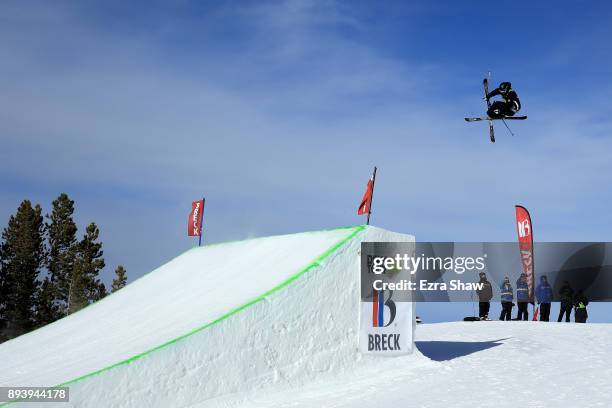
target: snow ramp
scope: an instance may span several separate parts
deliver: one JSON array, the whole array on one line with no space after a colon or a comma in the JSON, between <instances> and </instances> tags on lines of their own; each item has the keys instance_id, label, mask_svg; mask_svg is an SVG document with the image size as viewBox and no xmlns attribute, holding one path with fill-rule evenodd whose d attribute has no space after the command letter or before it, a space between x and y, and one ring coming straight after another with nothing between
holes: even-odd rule
<instances>
[{"instance_id":1,"label":"snow ramp","mask_svg":"<svg viewBox=\"0 0 612 408\"><path fill-rule=\"evenodd\" d=\"M104 299L68 317L0 345L0 386L69 386L70 406L87 407L182 407L214 400L225 395L248 392L279 384L301 384L320 375L349 369L367 357L358 353L359 297L359 250L362 241L386 242L414 242L414 236L389 232L372 226L357 226L331 230L253 239L194 248ZM43 403L47 408L57 404Z\"/></svg>"}]
</instances>

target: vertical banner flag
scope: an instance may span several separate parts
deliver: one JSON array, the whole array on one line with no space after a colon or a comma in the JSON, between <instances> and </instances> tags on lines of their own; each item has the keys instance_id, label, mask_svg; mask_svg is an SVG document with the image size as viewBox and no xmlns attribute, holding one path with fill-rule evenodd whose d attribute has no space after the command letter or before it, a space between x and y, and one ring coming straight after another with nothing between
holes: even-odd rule
<instances>
[{"instance_id":1,"label":"vertical banner flag","mask_svg":"<svg viewBox=\"0 0 612 408\"><path fill-rule=\"evenodd\" d=\"M192 205L192 209L189 215L188 222L188 236L201 236L202 231L202 225L204 206L205 200L201 199L193 202Z\"/></svg>"},{"instance_id":2,"label":"vertical banner flag","mask_svg":"<svg viewBox=\"0 0 612 408\"><path fill-rule=\"evenodd\" d=\"M367 224L369 224L369 220L371 212L371 207L373 196L374 185L376 176L376 168L375 166L373 174L368 182L364 195L360 204L358 208L357 214L361 215L368 214Z\"/></svg>"},{"instance_id":3,"label":"vertical banner flag","mask_svg":"<svg viewBox=\"0 0 612 408\"><path fill-rule=\"evenodd\" d=\"M357 214L360 215L368 214L370 210L371 201L372 195L373 180L371 177L367 185L366 191L359 206Z\"/></svg>"},{"instance_id":4,"label":"vertical banner flag","mask_svg":"<svg viewBox=\"0 0 612 408\"><path fill-rule=\"evenodd\" d=\"M529 212L525 207L516 204L516 218L519 248L523 270L527 278L530 303L534 301L534 293L535 279L534 262L533 239L533 234L531 218Z\"/></svg>"}]
</instances>

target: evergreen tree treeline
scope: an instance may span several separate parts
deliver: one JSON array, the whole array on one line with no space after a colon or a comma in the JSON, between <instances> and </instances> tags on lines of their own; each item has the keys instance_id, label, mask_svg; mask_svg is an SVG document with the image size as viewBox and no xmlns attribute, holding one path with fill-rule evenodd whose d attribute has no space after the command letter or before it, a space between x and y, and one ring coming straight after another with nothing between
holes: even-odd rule
<instances>
[{"instance_id":1,"label":"evergreen tree treeline","mask_svg":"<svg viewBox=\"0 0 612 408\"><path fill-rule=\"evenodd\" d=\"M33 329L47 324L76 311L106 296L107 292L105 285L99 280L99 273L105 266L103 255L102 244L99 240L99 229L95 223L88 224L81 240L77 240L78 229L73 219L74 202L63 192L52 204L52 212L43 219L42 210L39 205L34 206L27 200L23 201L2 232L2 240L0 246L0 342L16 337ZM116 276L112 284L112 292L126 285L127 279L125 268L120 265L115 272Z\"/></svg>"}]
</instances>

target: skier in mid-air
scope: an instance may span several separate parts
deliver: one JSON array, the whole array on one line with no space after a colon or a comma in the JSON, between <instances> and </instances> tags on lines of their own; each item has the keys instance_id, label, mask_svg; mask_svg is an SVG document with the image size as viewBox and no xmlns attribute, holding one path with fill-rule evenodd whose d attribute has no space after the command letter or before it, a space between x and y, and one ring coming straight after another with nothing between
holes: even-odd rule
<instances>
[{"instance_id":1,"label":"skier in mid-air","mask_svg":"<svg viewBox=\"0 0 612 408\"><path fill-rule=\"evenodd\" d=\"M528 116L514 116L521 108L521 104L516 91L513 90L510 82L504 82L500 83L499 87L491 92L488 91L488 78L483 78L484 95L483 100L486 100L487 110L487 115L483 117L465 117L465 122L471 122L488 121L489 127L489 134L491 142L495 143L493 120L502 120L510 133L514 135L504 120L525 120ZM500 95L503 100L498 100L491 102L490 98Z\"/></svg>"},{"instance_id":2,"label":"skier in mid-air","mask_svg":"<svg viewBox=\"0 0 612 408\"><path fill-rule=\"evenodd\" d=\"M500 119L514 116L521 108L520 101L516 92L512 87L510 82L501 82L499 87L487 94L486 97L489 101L493 97L500 95L503 99L503 101L494 101L491 105L487 112L488 117L494 119Z\"/></svg>"}]
</instances>

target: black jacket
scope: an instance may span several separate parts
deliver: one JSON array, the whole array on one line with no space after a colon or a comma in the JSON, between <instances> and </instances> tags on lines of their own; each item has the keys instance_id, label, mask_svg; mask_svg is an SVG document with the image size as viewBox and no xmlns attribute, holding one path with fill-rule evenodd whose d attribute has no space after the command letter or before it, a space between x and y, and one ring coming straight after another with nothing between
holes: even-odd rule
<instances>
[{"instance_id":1,"label":"black jacket","mask_svg":"<svg viewBox=\"0 0 612 408\"><path fill-rule=\"evenodd\" d=\"M477 293L479 298L479 302L489 302L492 298L493 294L492 293L492 287L489 281L486 278L481 280L478 282L483 284L483 285L481 290L477 290Z\"/></svg>"},{"instance_id":2,"label":"black jacket","mask_svg":"<svg viewBox=\"0 0 612 408\"><path fill-rule=\"evenodd\" d=\"M490 92L487 96L488 100L489 99L500 94L506 103L515 103L516 107L517 107L516 111L521 110L521 104L518 96L516 92L512 89L505 92L499 89L501 88L497 88Z\"/></svg>"},{"instance_id":3,"label":"black jacket","mask_svg":"<svg viewBox=\"0 0 612 408\"><path fill-rule=\"evenodd\" d=\"M559 292L560 298L561 301L566 303L573 304L573 298L574 292L572 288L567 284L564 284L561 288Z\"/></svg>"},{"instance_id":4,"label":"black jacket","mask_svg":"<svg viewBox=\"0 0 612 408\"><path fill-rule=\"evenodd\" d=\"M578 293L574 298L574 306L577 307L582 303L585 306L587 306L589 302L588 301L587 297L583 294L582 293Z\"/></svg>"}]
</instances>

